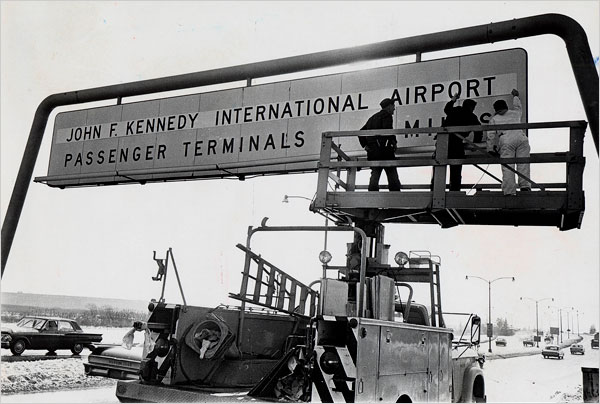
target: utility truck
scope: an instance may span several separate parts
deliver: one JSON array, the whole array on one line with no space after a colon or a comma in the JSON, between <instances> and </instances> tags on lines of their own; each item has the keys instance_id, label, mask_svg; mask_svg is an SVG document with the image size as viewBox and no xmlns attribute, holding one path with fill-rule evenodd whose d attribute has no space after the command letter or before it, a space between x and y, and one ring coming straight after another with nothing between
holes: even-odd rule
<instances>
[{"instance_id":1,"label":"utility truck","mask_svg":"<svg viewBox=\"0 0 600 404\"><path fill-rule=\"evenodd\" d=\"M195 307L185 304L168 304L161 298L150 303L148 322L135 324L138 330L145 332L144 350L137 381L118 381L116 395L121 401L160 402L183 402L206 401L209 392L248 392L235 398L242 400L279 400L305 402L484 402L486 398L483 370L484 356L477 352L480 336L480 318L471 314L460 337L454 338L453 329L446 328L441 306L440 259L426 252L397 253L394 266L386 263L389 245L383 244L383 225L363 226L367 231L349 224L329 227L266 227L266 218L258 228L250 228L246 245L236 245L246 256L240 291L229 296L242 302L240 307ZM350 231L355 237L347 246L346 266L328 266L332 255L324 249L319 257L323 265L323 277L305 285L252 250L250 243L253 233L266 231ZM416 284L423 284L429 293L427 304L417 303L413 295ZM166 281L169 251L166 262L159 259L159 274L153 279Z\"/></svg>"}]
</instances>

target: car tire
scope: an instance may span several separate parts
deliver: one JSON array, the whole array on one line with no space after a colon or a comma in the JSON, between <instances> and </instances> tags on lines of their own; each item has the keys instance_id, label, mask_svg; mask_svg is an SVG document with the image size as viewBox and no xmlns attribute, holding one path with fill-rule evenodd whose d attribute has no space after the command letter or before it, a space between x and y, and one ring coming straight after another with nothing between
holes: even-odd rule
<instances>
[{"instance_id":1,"label":"car tire","mask_svg":"<svg viewBox=\"0 0 600 404\"><path fill-rule=\"evenodd\" d=\"M10 348L11 353L16 356L20 356L26 349L26 344L25 340L21 339L17 339L19 340L14 341Z\"/></svg>"},{"instance_id":2,"label":"car tire","mask_svg":"<svg viewBox=\"0 0 600 404\"><path fill-rule=\"evenodd\" d=\"M75 343L71 349L71 352L76 355L80 355L83 350L83 345L80 343Z\"/></svg>"}]
</instances>

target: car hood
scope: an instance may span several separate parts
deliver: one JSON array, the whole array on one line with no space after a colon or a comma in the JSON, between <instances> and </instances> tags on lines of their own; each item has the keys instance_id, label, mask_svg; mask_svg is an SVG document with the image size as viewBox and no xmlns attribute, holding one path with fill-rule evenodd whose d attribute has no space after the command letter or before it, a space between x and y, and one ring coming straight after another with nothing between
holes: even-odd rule
<instances>
[{"instance_id":1,"label":"car hood","mask_svg":"<svg viewBox=\"0 0 600 404\"><path fill-rule=\"evenodd\" d=\"M27 327L21 327L14 326L10 327L1 327L1 332L12 333L35 333L39 332L38 330L33 328Z\"/></svg>"}]
</instances>

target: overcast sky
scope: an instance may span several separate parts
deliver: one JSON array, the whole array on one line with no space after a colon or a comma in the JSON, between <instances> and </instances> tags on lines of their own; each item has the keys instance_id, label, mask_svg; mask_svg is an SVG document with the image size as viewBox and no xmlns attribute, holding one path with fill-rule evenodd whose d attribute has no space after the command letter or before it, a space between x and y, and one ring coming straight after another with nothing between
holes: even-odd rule
<instances>
[{"instance_id":1,"label":"overcast sky","mask_svg":"<svg viewBox=\"0 0 600 404\"><path fill-rule=\"evenodd\" d=\"M40 102L49 94L180 74L366 44L547 13L560 13L572 17L585 28L594 58L599 56L598 1L418 2L90 2L1 2L1 203L3 220L35 111ZM245 180L215 180L156 184L58 189L32 182L2 281L2 291L137 299L146 300L160 296L160 284L150 281L157 269L151 257L154 249L160 257L172 247L188 303L209 306L232 302L227 295L238 290L244 255L234 245L245 242L248 225L257 226L266 215L271 225L322 225L325 219L308 211L308 200L292 198L288 204L281 203L284 194L312 197L316 189L316 173ZM479 280L465 280L465 274L491 279L515 275L516 282L498 281L492 285L492 318L506 317L513 326L535 326L535 304L521 296L537 300L552 297L556 300L540 303L540 326L556 325L558 315L547 309L547 304L578 309L581 330L588 330L591 323L599 326L599 278L598 157L588 130L585 147L586 163L585 174L586 210L581 229L562 232L555 228L462 226L446 229L431 225L386 225L386 242L391 245L391 258L396 251L427 250L442 258L442 296L445 311L477 312L487 320L487 284ZM528 100L529 122L587 120L563 43L557 36L544 36L422 55L424 60L520 47L528 51ZM306 283L317 279L322 271L316 256L323 246L323 236L276 234L256 235L255 248L267 259ZM33 176L47 176L53 124L56 112L93 107L99 103L58 109L51 115ZM329 240L335 263L343 264L346 237L330 235ZM166 292L168 301L180 301L173 275ZM546 147L531 137L533 152ZM540 168L532 167L532 178L543 177ZM345 66L346 71L374 65ZM159 98L181 92L150 96Z\"/></svg>"}]
</instances>

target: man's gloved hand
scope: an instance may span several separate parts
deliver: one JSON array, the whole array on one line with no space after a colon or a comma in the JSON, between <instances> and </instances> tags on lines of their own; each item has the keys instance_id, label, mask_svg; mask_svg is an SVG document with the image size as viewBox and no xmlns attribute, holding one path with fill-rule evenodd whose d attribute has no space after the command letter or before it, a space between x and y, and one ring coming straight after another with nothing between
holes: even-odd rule
<instances>
[{"instance_id":1,"label":"man's gloved hand","mask_svg":"<svg viewBox=\"0 0 600 404\"><path fill-rule=\"evenodd\" d=\"M496 146L494 146L493 150L489 151L489 155L490 154L495 157L500 157L499 151L498 150Z\"/></svg>"}]
</instances>

